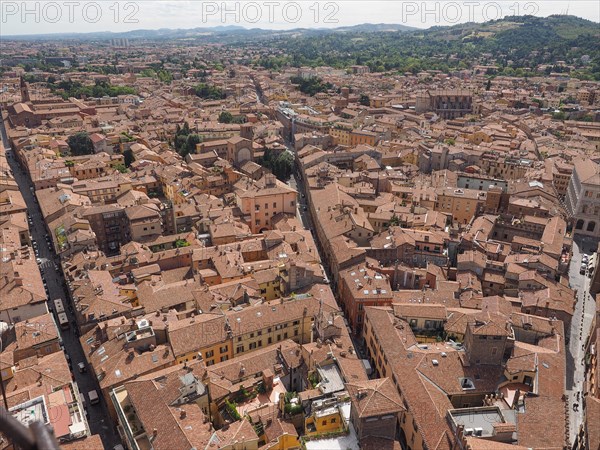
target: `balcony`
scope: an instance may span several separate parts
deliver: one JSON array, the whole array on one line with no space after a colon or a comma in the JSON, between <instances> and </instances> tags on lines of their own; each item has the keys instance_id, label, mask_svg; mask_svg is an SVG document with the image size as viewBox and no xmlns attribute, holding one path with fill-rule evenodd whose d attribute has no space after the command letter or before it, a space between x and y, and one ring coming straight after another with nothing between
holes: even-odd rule
<instances>
[{"instance_id":1,"label":"balcony","mask_svg":"<svg viewBox=\"0 0 600 450\"><path fill-rule=\"evenodd\" d=\"M119 422L128 441L129 447L135 450L152 450L151 442L142 425L132 404L131 403L126 389L122 386L113 390L110 395L117 412Z\"/></svg>"}]
</instances>

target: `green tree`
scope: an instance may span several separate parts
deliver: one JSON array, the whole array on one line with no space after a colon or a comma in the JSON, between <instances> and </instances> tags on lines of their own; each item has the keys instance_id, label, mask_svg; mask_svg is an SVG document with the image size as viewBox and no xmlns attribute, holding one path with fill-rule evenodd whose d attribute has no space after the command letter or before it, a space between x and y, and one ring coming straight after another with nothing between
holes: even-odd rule
<instances>
[{"instance_id":1,"label":"green tree","mask_svg":"<svg viewBox=\"0 0 600 450\"><path fill-rule=\"evenodd\" d=\"M219 88L215 86L204 83L199 83L195 88L195 94L199 97L204 99L213 100L217 100L224 99L226 96L224 92Z\"/></svg>"},{"instance_id":2,"label":"green tree","mask_svg":"<svg viewBox=\"0 0 600 450\"><path fill-rule=\"evenodd\" d=\"M130 167L132 163L135 159L135 157L132 150L130 149L128 149L123 152L124 159L124 163L126 167Z\"/></svg>"},{"instance_id":3,"label":"green tree","mask_svg":"<svg viewBox=\"0 0 600 450\"><path fill-rule=\"evenodd\" d=\"M275 161L274 169L274 173L277 177L279 179L283 181L288 180L291 175L293 171L294 165L294 158L292 154L288 151L284 151L279 155Z\"/></svg>"},{"instance_id":4,"label":"green tree","mask_svg":"<svg viewBox=\"0 0 600 450\"><path fill-rule=\"evenodd\" d=\"M221 112L218 118L218 122L222 123L229 124L233 122L233 116L230 112L226 111L222 111L224 112Z\"/></svg>"},{"instance_id":5,"label":"green tree","mask_svg":"<svg viewBox=\"0 0 600 450\"><path fill-rule=\"evenodd\" d=\"M185 247L190 246L190 243L184 239L177 239L175 243L176 248L181 248Z\"/></svg>"},{"instance_id":6,"label":"green tree","mask_svg":"<svg viewBox=\"0 0 600 450\"><path fill-rule=\"evenodd\" d=\"M361 94L359 100L359 102L361 105L368 106L370 105L370 100L369 96L365 94Z\"/></svg>"},{"instance_id":7,"label":"green tree","mask_svg":"<svg viewBox=\"0 0 600 450\"><path fill-rule=\"evenodd\" d=\"M195 153L196 151L196 145L200 143L201 142L200 138L198 134L191 134L187 136L186 142L186 146L188 150L188 153Z\"/></svg>"},{"instance_id":8,"label":"green tree","mask_svg":"<svg viewBox=\"0 0 600 450\"><path fill-rule=\"evenodd\" d=\"M317 77L311 77L307 79L297 76L293 76L290 80L292 84L296 84L299 88L302 93L312 96L320 92L326 92L334 87L330 82L323 83L322 79Z\"/></svg>"},{"instance_id":9,"label":"green tree","mask_svg":"<svg viewBox=\"0 0 600 450\"><path fill-rule=\"evenodd\" d=\"M490 90L491 86L492 82L491 84L491 79L488 79L485 90L488 91Z\"/></svg>"},{"instance_id":10,"label":"green tree","mask_svg":"<svg viewBox=\"0 0 600 450\"><path fill-rule=\"evenodd\" d=\"M69 146L71 154L76 156L94 154L94 148L92 140L87 132L79 132L67 138L67 143Z\"/></svg>"},{"instance_id":11,"label":"green tree","mask_svg":"<svg viewBox=\"0 0 600 450\"><path fill-rule=\"evenodd\" d=\"M286 181L290 176L293 171L294 165L294 159L292 154L287 151L278 154L268 149L264 153L262 158L256 161L261 165L271 171L276 177L282 181Z\"/></svg>"},{"instance_id":12,"label":"green tree","mask_svg":"<svg viewBox=\"0 0 600 450\"><path fill-rule=\"evenodd\" d=\"M121 173L125 173L129 171L127 167L123 164L120 163L116 165L113 167Z\"/></svg>"}]
</instances>

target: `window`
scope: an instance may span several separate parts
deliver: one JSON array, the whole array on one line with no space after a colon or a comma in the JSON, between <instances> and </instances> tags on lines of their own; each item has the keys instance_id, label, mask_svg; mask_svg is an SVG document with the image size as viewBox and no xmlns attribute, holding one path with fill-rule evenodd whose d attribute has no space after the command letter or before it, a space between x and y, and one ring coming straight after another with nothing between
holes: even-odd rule
<instances>
[{"instance_id":1,"label":"window","mask_svg":"<svg viewBox=\"0 0 600 450\"><path fill-rule=\"evenodd\" d=\"M249 349L252 350L252 349L256 349L257 345L255 342L251 342L249 345Z\"/></svg>"},{"instance_id":2,"label":"window","mask_svg":"<svg viewBox=\"0 0 600 450\"><path fill-rule=\"evenodd\" d=\"M268 344L271 344L272 342L272 337L268 337Z\"/></svg>"},{"instance_id":3,"label":"window","mask_svg":"<svg viewBox=\"0 0 600 450\"><path fill-rule=\"evenodd\" d=\"M209 366L214 365L214 360L208 360L210 361L206 361L206 366Z\"/></svg>"},{"instance_id":4,"label":"window","mask_svg":"<svg viewBox=\"0 0 600 450\"><path fill-rule=\"evenodd\" d=\"M322 423L323 426L326 426L327 424L327 420L323 420Z\"/></svg>"},{"instance_id":5,"label":"window","mask_svg":"<svg viewBox=\"0 0 600 450\"><path fill-rule=\"evenodd\" d=\"M268 203L265 203L265 209L268 209L269 205L268 207Z\"/></svg>"},{"instance_id":6,"label":"window","mask_svg":"<svg viewBox=\"0 0 600 450\"><path fill-rule=\"evenodd\" d=\"M497 348L496 347L492 347L491 351L491 355L493 356L496 355L497 351Z\"/></svg>"},{"instance_id":7,"label":"window","mask_svg":"<svg viewBox=\"0 0 600 450\"><path fill-rule=\"evenodd\" d=\"M214 355L214 351L212 350L205 352L205 358L212 358Z\"/></svg>"},{"instance_id":8,"label":"window","mask_svg":"<svg viewBox=\"0 0 600 450\"><path fill-rule=\"evenodd\" d=\"M294 207L295 205L295 201L291 201L290 204L291 207Z\"/></svg>"},{"instance_id":9,"label":"window","mask_svg":"<svg viewBox=\"0 0 600 450\"><path fill-rule=\"evenodd\" d=\"M275 201L273 204L273 208L277 208L277 204Z\"/></svg>"},{"instance_id":10,"label":"window","mask_svg":"<svg viewBox=\"0 0 600 450\"><path fill-rule=\"evenodd\" d=\"M224 357L223 355L220 359L221 362L227 361L228 360L228 356L226 354Z\"/></svg>"},{"instance_id":11,"label":"window","mask_svg":"<svg viewBox=\"0 0 600 450\"><path fill-rule=\"evenodd\" d=\"M226 353L228 350L228 346L222 346L224 347L220 347L220 353Z\"/></svg>"},{"instance_id":12,"label":"window","mask_svg":"<svg viewBox=\"0 0 600 450\"><path fill-rule=\"evenodd\" d=\"M238 345L236 349L236 353L242 353L244 350L244 345Z\"/></svg>"}]
</instances>

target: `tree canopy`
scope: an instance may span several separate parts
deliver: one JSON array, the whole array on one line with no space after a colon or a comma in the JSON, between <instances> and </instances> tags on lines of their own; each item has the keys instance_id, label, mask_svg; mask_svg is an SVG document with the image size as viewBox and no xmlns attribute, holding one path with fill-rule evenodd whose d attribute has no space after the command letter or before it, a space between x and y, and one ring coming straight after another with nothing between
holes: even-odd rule
<instances>
[{"instance_id":1,"label":"tree canopy","mask_svg":"<svg viewBox=\"0 0 600 450\"><path fill-rule=\"evenodd\" d=\"M48 85L51 91L59 95L65 99L72 97L80 99L84 97L93 97L98 98L106 96L113 97L120 95L137 94L137 92L134 88L126 86L113 86L107 82L101 81L97 81L94 86L84 86L81 82L61 81L57 83L49 82Z\"/></svg>"},{"instance_id":2,"label":"tree canopy","mask_svg":"<svg viewBox=\"0 0 600 450\"><path fill-rule=\"evenodd\" d=\"M227 96L221 89L215 86L204 83L199 83L195 88L195 94L199 97L204 99L213 100L218 100L223 99Z\"/></svg>"},{"instance_id":3,"label":"tree canopy","mask_svg":"<svg viewBox=\"0 0 600 450\"><path fill-rule=\"evenodd\" d=\"M308 95L313 96L320 92L326 92L334 87L330 82L323 83L323 79L316 77L311 77L306 79L298 76L294 76L296 77L291 77L290 81L294 84L298 85L301 92Z\"/></svg>"},{"instance_id":4,"label":"tree canopy","mask_svg":"<svg viewBox=\"0 0 600 450\"><path fill-rule=\"evenodd\" d=\"M94 148L92 140L87 132L79 132L75 134L68 137L67 141L71 154L75 156L94 154Z\"/></svg>"},{"instance_id":5,"label":"tree canopy","mask_svg":"<svg viewBox=\"0 0 600 450\"><path fill-rule=\"evenodd\" d=\"M189 153L196 153L196 145L202 141L199 135L191 132L189 125L186 121L182 127L177 126L176 133L174 139L174 145L175 149L181 156L185 158Z\"/></svg>"},{"instance_id":6,"label":"tree canopy","mask_svg":"<svg viewBox=\"0 0 600 450\"><path fill-rule=\"evenodd\" d=\"M268 169L281 181L285 181L289 179L294 169L294 157L290 152L286 151L279 153L266 149L262 157L257 161L259 164Z\"/></svg>"}]
</instances>

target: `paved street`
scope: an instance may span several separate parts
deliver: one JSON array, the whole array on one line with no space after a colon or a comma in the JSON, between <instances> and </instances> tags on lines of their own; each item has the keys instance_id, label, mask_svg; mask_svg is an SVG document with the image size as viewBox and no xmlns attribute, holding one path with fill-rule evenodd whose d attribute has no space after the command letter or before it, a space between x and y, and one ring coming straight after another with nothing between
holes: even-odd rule
<instances>
[{"instance_id":1,"label":"paved street","mask_svg":"<svg viewBox=\"0 0 600 450\"><path fill-rule=\"evenodd\" d=\"M589 294L589 285L590 279L585 275L579 273L583 253L590 255L597 247L597 243L588 238L584 239L576 237L573 244L573 256L570 264L569 277L571 288L577 290L577 301L569 335L570 340L567 350L567 378L566 382L569 407L569 426L570 442L573 442L583 418L583 410L581 396L577 401L577 393L583 391L584 369L583 359L584 355L583 346L586 342L595 310L595 301ZM574 412L572 406L575 402L579 404L579 412Z\"/></svg>"},{"instance_id":2,"label":"paved street","mask_svg":"<svg viewBox=\"0 0 600 450\"><path fill-rule=\"evenodd\" d=\"M39 252L39 257L42 261L43 276L48 286L49 294L49 307L53 308L51 301L57 298L63 299L69 320L74 321L71 306L63 286L64 281L60 269L56 270L54 262L58 263L58 259L50 249L45 240L46 229L39 207L34 198L29 178L20 168L12 154L8 161L28 208L28 212L32 219L32 224L30 228L32 239L36 241ZM77 369L77 363L85 360L82 348L73 328L66 330L59 329L65 351L70 356L74 369L74 377L79 389L86 396L86 406L89 412L89 424L92 434L100 434L105 449L111 449L120 442L118 434L109 417L104 400L99 404L90 406L87 394L90 390L99 390L98 384L91 369L82 374ZM0 127L5 148L9 148L3 122Z\"/></svg>"}]
</instances>

